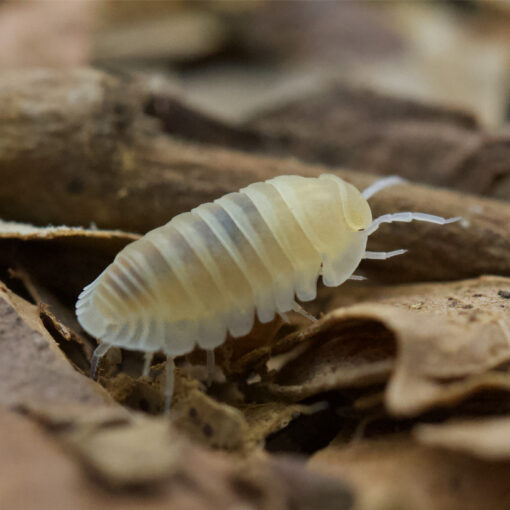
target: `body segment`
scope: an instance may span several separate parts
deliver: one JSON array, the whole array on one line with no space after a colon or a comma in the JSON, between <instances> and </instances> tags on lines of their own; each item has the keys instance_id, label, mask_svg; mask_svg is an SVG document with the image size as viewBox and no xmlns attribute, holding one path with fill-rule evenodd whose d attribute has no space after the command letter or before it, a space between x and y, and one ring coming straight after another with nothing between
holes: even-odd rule
<instances>
[{"instance_id":1,"label":"body segment","mask_svg":"<svg viewBox=\"0 0 510 510\"><path fill-rule=\"evenodd\" d=\"M382 222L419 220L446 223L451 220L415 213L402 213L382 217L373 222L367 198L384 187L384 182L366 190L366 198L353 186L332 174L318 177L280 176L265 182L252 184L241 190L177 216L165 225L155 229L123 249L97 279L83 290L77 302L77 317L86 331L102 341L94 361L111 345L150 353L161 350L171 358L190 352L197 345L210 351L224 342L228 333L234 337L244 336L251 331L256 315L261 322L270 322L276 315L300 308L295 299L310 301L316 297L317 278L321 275L326 286L338 286L351 276L362 258L381 258L402 253L376 254L366 251L367 237ZM169 382L166 399L169 404ZM392 177L386 185L395 183Z\"/></svg>"},{"instance_id":2,"label":"body segment","mask_svg":"<svg viewBox=\"0 0 510 510\"><path fill-rule=\"evenodd\" d=\"M337 285L349 277L361 259L365 250L366 235L347 221L341 194L360 193L336 177L313 179L295 176L281 176L267 182L257 183L176 217L167 224L152 231L120 252L114 261L78 300L78 316L83 326L95 336L110 344L132 349L161 350L172 356L191 351L195 345L210 349L222 344L228 331L234 337L244 336L252 329L255 313L261 322L270 322L277 313L284 313L293 309L296 294L301 301L315 299L317 281L322 265L325 284ZM367 227L371 219L369 215L361 227Z\"/></svg>"}]
</instances>

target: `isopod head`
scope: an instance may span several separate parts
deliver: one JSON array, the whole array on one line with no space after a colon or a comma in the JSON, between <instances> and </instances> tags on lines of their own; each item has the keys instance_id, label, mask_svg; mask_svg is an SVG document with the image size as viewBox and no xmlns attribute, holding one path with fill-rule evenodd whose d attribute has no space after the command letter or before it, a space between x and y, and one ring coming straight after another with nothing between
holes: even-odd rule
<instances>
[{"instance_id":1,"label":"isopod head","mask_svg":"<svg viewBox=\"0 0 510 510\"><path fill-rule=\"evenodd\" d=\"M371 223L372 217L370 208L366 200L356 188L334 175L325 174L318 179L312 179L296 176L280 176L268 181L276 187L299 222L305 234L320 254L322 262L322 281L328 286L338 286L350 277L358 265L366 249L367 237L364 231Z\"/></svg>"}]
</instances>

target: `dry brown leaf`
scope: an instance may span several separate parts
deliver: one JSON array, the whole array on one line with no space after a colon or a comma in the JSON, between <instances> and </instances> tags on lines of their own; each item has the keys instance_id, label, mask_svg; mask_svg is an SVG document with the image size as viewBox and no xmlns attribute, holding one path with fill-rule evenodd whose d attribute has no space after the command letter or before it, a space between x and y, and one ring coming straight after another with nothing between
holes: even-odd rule
<instances>
[{"instance_id":1,"label":"dry brown leaf","mask_svg":"<svg viewBox=\"0 0 510 510\"><path fill-rule=\"evenodd\" d=\"M176 370L175 389L170 416L177 429L195 441L213 448L228 450L249 451L259 446L267 436L284 428L295 418L302 414L310 414L316 411L313 406L291 405L275 402L263 404L243 404L244 396L237 390L239 397L232 402L224 402L223 397L230 397L229 391L235 389L227 387L211 396L204 393L204 386L193 376L188 375L189 367L180 367ZM140 377L136 379L125 373L116 373L106 366L106 370L111 376L100 375L99 380L115 400L131 408L157 414L163 411L164 399L163 392L165 377L162 365L152 367L151 373L154 377Z\"/></svg>"},{"instance_id":2,"label":"dry brown leaf","mask_svg":"<svg viewBox=\"0 0 510 510\"><path fill-rule=\"evenodd\" d=\"M294 338L308 342L307 348L294 359L285 364L270 383L259 385L256 391L267 392L272 398L296 401L321 393L337 389L368 386L386 381L394 368L395 362L395 343L393 337L378 324L370 323L370 320L347 321L339 321L332 327L320 327L311 335L297 333Z\"/></svg>"},{"instance_id":3,"label":"dry brown leaf","mask_svg":"<svg viewBox=\"0 0 510 510\"><path fill-rule=\"evenodd\" d=\"M53 313L67 326L73 329L77 329L74 313L74 301L82 288L93 280L125 245L139 238L137 235L118 231L110 231L63 226L57 227L38 227L23 223L0 221L0 268L7 268L15 271L10 275L20 279L36 303L49 305Z\"/></svg>"},{"instance_id":4,"label":"dry brown leaf","mask_svg":"<svg viewBox=\"0 0 510 510\"><path fill-rule=\"evenodd\" d=\"M362 510L379 510L383 508L398 508L418 510L473 510L499 508L505 508L510 505L507 480L510 475L510 462L495 463L485 462L456 453L442 451L417 444L404 435L376 440L362 440L347 444L340 438L311 458L310 467L330 476L337 476L351 485L355 492L356 508Z\"/></svg>"},{"instance_id":5,"label":"dry brown leaf","mask_svg":"<svg viewBox=\"0 0 510 510\"><path fill-rule=\"evenodd\" d=\"M48 305L39 305L39 311L41 320L46 329L52 336L73 366L84 373L88 373L90 368L89 362L94 348L93 342L87 337L79 335L75 331L81 330L70 311L66 308L62 307L58 309L59 313L59 319L51 312ZM69 328L64 324L73 324L73 329Z\"/></svg>"},{"instance_id":6,"label":"dry brown leaf","mask_svg":"<svg viewBox=\"0 0 510 510\"><path fill-rule=\"evenodd\" d=\"M159 414L163 411L164 401L163 394L160 387L162 385L154 379L144 377L137 380L126 373L118 371L122 360L122 352L118 348L108 360L107 357L110 353L111 349L101 361L101 367L98 371L98 381L109 393L117 402L128 408L139 410L152 414ZM179 382L180 378L176 376L176 381Z\"/></svg>"},{"instance_id":7,"label":"dry brown leaf","mask_svg":"<svg viewBox=\"0 0 510 510\"><path fill-rule=\"evenodd\" d=\"M319 477L312 472L303 469L303 464L295 460L271 459L258 455L244 459L201 449L187 441L171 424L167 418L148 418L136 417L128 422L92 426L76 424L70 432L63 432L60 437L65 444L69 444L97 480L110 487L118 488L134 486L158 487L157 493L168 499L184 494L200 503L202 495L211 508L229 508L235 503L253 504L258 508L270 510L286 509L290 504L297 509L308 510L315 508L313 501L324 501L322 508L350 508L350 494L345 486L328 478ZM299 499L295 497L295 491L301 494ZM310 482L302 484L307 476ZM301 485L299 490L296 486L296 482Z\"/></svg>"},{"instance_id":8,"label":"dry brown leaf","mask_svg":"<svg viewBox=\"0 0 510 510\"><path fill-rule=\"evenodd\" d=\"M292 420L303 414L307 415L322 410L321 406L290 405L282 402L270 402L262 404L250 404L241 408L249 428L246 441L248 445L256 445L261 443L269 436L286 428Z\"/></svg>"},{"instance_id":9,"label":"dry brown leaf","mask_svg":"<svg viewBox=\"0 0 510 510\"><path fill-rule=\"evenodd\" d=\"M394 373L387 388L386 405L392 413L410 415L421 412L433 406L451 405L479 390L493 388L510 389L510 376L505 365L510 360L510 336L508 330L508 311L510 303L504 296L510 286L510 279L496 277L488 277L449 284L423 286L423 299L417 293L406 303L399 300L399 306L410 307L403 322L397 321L398 355Z\"/></svg>"},{"instance_id":10,"label":"dry brown leaf","mask_svg":"<svg viewBox=\"0 0 510 510\"><path fill-rule=\"evenodd\" d=\"M314 502L321 502L321 509L342 510L352 507L352 498L345 484L305 469L303 461L255 458L243 461L193 446L172 428L166 420L139 418L114 422L107 418L102 422L75 422L52 437L27 420L12 414L0 413L0 450L2 454L2 476L0 480L0 507L21 509L78 508L85 510L101 508L134 510L142 507L151 510L175 508L181 510L223 510L227 508L256 507L262 510L285 510L291 506L297 510L312 510ZM127 485L151 490L108 490L123 488ZM88 470L83 470L77 460L81 460Z\"/></svg>"},{"instance_id":11,"label":"dry brown leaf","mask_svg":"<svg viewBox=\"0 0 510 510\"><path fill-rule=\"evenodd\" d=\"M80 227L56 226L40 227L29 224L10 221L6 221L0 220L0 238L5 239L29 241L34 240L55 240L65 238L76 238L93 240L97 242L107 241L113 244L116 242L121 245L139 238L137 235L119 231L112 231L93 229L87 229Z\"/></svg>"},{"instance_id":12,"label":"dry brown leaf","mask_svg":"<svg viewBox=\"0 0 510 510\"><path fill-rule=\"evenodd\" d=\"M16 284L12 285L15 281L19 280L34 303L38 305L41 319L46 328L57 342L71 363L80 370L88 373L89 367L89 360L96 345L95 341L86 335L77 333L82 330L77 320L74 310L73 303L67 305L49 289L42 285L24 269L18 266L15 270L9 269L9 275L12 279L8 281L16 292Z\"/></svg>"},{"instance_id":13,"label":"dry brown leaf","mask_svg":"<svg viewBox=\"0 0 510 510\"><path fill-rule=\"evenodd\" d=\"M262 389L280 397L298 399L331 389L361 386L383 381L392 373L386 391L385 402L390 413L398 415L414 415L438 406L451 405L482 389L510 389L510 377L505 365L510 359L510 340L507 319L510 302L505 296L510 288L510 280L502 277L484 277L479 279L450 283L387 287L361 287L357 295L344 297L344 302L350 298L360 303L334 310L312 326L282 339L275 347L275 351L284 351L308 341L308 347L279 371L271 382L261 384ZM395 354L394 340L397 346Z\"/></svg>"},{"instance_id":14,"label":"dry brown leaf","mask_svg":"<svg viewBox=\"0 0 510 510\"><path fill-rule=\"evenodd\" d=\"M45 405L71 405L79 403L99 407L113 405L113 401L104 390L90 380L74 370L52 337L42 323L38 308L20 298L8 290L4 285L0 283L0 376L1 382L0 403L3 407L16 408L20 407L27 408Z\"/></svg>"},{"instance_id":15,"label":"dry brown leaf","mask_svg":"<svg viewBox=\"0 0 510 510\"><path fill-rule=\"evenodd\" d=\"M96 476L115 487L132 486L156 483L172 477L176 472L181 459L189 454L184 442L180 437L170 426L170 422L165 419L141 419L115 425L94 427L86 426L75 426L71 432L64 435L65 440L70 446L94 472Z\"/></svg>"},{"instance_id":16,"label":"dry brown leaf","mask_svg":"<svg viewBox=\"0 0 510 510\"><path fill-rule=\"evenodd\" d=\"M118 231L102 231L77 227L36 227L32 225L12 222L0 221L0 274L6 273L5 280L14 290L30 296L39 307L40 316L43 323L65 353L74 366L85 372L89 370L88 362L96 343L83 333L75 317L74 305L77 294L88 283L113 259L117 251L139 236Z\"/></svg>"},{"instance_id":17,"label":"dry brown leaf","mask_svg":"<svg viewBox=\"0 0 510 510\"><path fill-rule=\"evenodd\" d=\"M262 364L270 355L271 347L274 343L278 332L283 325L283 321L278 317L269 323L263 324L256 321L255 326L249 334L239 338L233 338L229 336L226 341L221 347L217 349L218 356L218 360L221 365L222 369L227 376L238 376L240 373L245 375L248 370L254 370L254 360L258 368L262 368Z\"/></svg>"},{"instance_id":18,"label":"dry brown leaf","mask_svg":"<svg viewBox=\"0 0 510 510\"><path fill-rule=\"evenodd\" d=\"M461 421L457 420L436 425L422 424L416 426L413 432L416 439L421 443L431 447L436 447L466 453L483 460L492 461L508 460L510 456L510 417L488 417Z\"/></svg>"},{"instance_id":19,"label":"dry brown leaf","mask_svg":"<svg viewBox=\"0 0 510 510\"><path fill-rule=\"evenodd\" d=\"M4 508L42 509L51 508L70 508L78 504L83 510L96 509L104 502L105 498L84 475L79 465L62 452L60 445L42 431L34 424L13 414L1 413L0 418L2 433L0 437L0 448L2 452L2 477L0 477L0 506ZM137 504L129 495L124 496L120 495L115 503L111 497L107 498L109 508L115 509L128 508L136 508ZM157 508L157 507L146 500L147 508Z\"/></svg>"},{"instance_id":20,"label":"dry brown leaf","mask_svg":"<svg viewBox=\"0 0 510 510\"><path fill-rule=\"evenodd\" d=\"M186 435L211 447L232 450L240 449L247 446L248 425L241 411L231 406L214 400L197 389L187 390L179 399L175 399L172 410L176 425L180 430L185 431Z\"/></svg>"},{"instance_id":21,"label":"dry brown leaf","mask_svg":"<svg viewBox=\"0 0 510 510\"><path fill-rule=\"evenodd\" d=\"M133 413L129 410L121 406L115 406L101 407L85 405L79 402L75 403L65 403L63 404L42 402L40 405L34 404L27 408L21 409L23 415L40 424L51 434L69 433L77 427L85 429L94 429L100 427L118 426L118 425L130 423L133 418Z\"/></svg>"},{"instance_id":22,"label":"dry brown leaf","mask_svg":"<svg viewBox=\"0 0 510 510\"><path fill-rule=\"evenodd\" d=\"M261 446L267 437L287 427L291 421L303 414L312 414L318 410L314 406L292 405L276 402L242 405L235 407L213 399L197 389L191 389L173 403L171 415L173 424L187 436L209 447L235 451L248 452Z\"/></svg>"}]
</instances>

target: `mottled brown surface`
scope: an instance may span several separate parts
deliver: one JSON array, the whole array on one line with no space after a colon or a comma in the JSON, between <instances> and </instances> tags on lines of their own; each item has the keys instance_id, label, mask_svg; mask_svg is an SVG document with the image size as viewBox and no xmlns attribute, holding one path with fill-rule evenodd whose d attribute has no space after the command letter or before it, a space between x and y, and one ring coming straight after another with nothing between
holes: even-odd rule
<instances>
[{"instance_id":1,"label":"mottled brown surface","mask_svg":"<svg viewBox=\"0 0 510 510\"><path fill-rule=\"evenodd\" d=\"M195 447L174 432L164 420L148 420L114 425L76 428L61 438L56 439L26 419L4 412L0 417L1 430L0 443L2 454L2 476L0 480L0 504L2 508L30 510L41 508L63 509L72 507L86 510L106 506L113 509L133 509L141 507L151 509L222 509L254 503L260 508L266 510L293 508L300 510L313 510L315 502L320 501L323 509L350 509L352 497L345 486L330 478L308 471L299 461L282 459L271 460L257 459L247 464L222 454L215 454ZM76 462L76 455L83 460L83 467ZM126 483L131 490L119 491Z\"/></svg>"},{"instance_id":2,"label":"mottled brown surface","mask_svg":"<svg viewBox=\"0 0 510 510\"><path fill-rule=\"evenodd\" d=\"M389 379L385 395L387 411L395 415L412 416L436 407L451 406L473 394L485 389L510 390L510 380L507 364L510 360L508 312L509 301L500 295L510 286L509 278L487 277L481 279L445 284L427 284L386 288L366 287L343 297L343 308L337 308L309 327L282 339L275 347L275 351L306 343L306 349L282 368L271 382L261 387L276 397L297 400L328 390L371 385Z\"/></svg>"},{"instance_id":3,"label":"mottled brown surface","mask_svg":"<svg viewBox=\"0 0 510 510\"><path fill-rule=\"evenodd\" d=\"M9 409L45 406L64 406L77 403L97 407L114 405L113 401L105 391L85 376L75 371L69 363L55 341L45 328L40 318L38 308L8 291L2 283L0 290L0 405Z\"/></svg>"},{"instance_id":4,"label":"mottled brown surface","mask_svg":"<svg viewBox=\"0 0 510 510\"><path fill-rule=\"evenodd\" d=\"M415 443L404 435L377 440L364 440L346 445L339 439L313 457L311 461L311 466L323 473L337 476L343 480L348 480L357 488L357 507L366 510L377 510L383 508L412 508L418 510L456 510L504 508L510 504L507 481L510 474L510 465L507 461L498 465L473 459L469 457L422 446Z\"/></svg>"}]
</instances>

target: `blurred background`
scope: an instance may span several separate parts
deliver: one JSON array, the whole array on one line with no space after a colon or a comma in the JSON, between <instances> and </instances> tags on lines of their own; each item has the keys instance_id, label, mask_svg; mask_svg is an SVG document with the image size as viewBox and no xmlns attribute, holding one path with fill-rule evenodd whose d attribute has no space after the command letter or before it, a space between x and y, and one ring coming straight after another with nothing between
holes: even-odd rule
<instances>
[{"instance_id":1,"label":"blurred background","mask_svg":"<svg viewBox=\"0 0 510 510\"><path fill-rule=\"evenodd\" d=\"M388 95L461 110L473 115L481 125L489 129L504 125L510 119L510 3L502 1L440 1L398 2L223 0L193 1L136 1L75 0L69 1L4 1L0 1L0 70L33 66L57 67L94 66L121 73L141 73L150 78L152 88L175 92L190 105L219 119L233 123L242 123L258 112L288 99L319 90L332 81L368 88Z\"/></svg>"}]
</instances>

